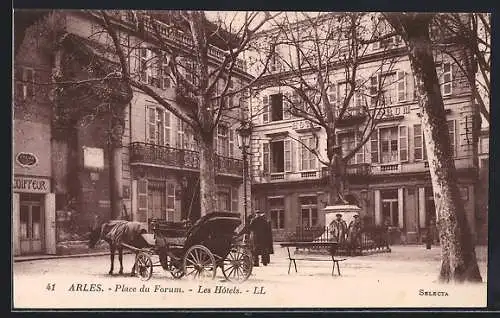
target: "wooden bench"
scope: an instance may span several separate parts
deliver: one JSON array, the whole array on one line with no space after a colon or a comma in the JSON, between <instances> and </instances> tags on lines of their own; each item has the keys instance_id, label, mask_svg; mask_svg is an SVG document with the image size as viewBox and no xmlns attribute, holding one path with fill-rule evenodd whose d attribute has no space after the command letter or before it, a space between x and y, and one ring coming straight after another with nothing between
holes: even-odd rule
<instances>
[{"instance_id":1,"label":"wooden bench","mask_svg":"<svg viewBox=\"0 0 500 318\"><path fill-rule=\"evenodd\" d=\"M338 243L334 242L284 242L280 243L280 247L286 247L289 261L288 274L290 273L292 262L297 273L297 265L296 261L332 261L332 276L334 276L335 268L337 268L338 275L341 276L339 262L347 259L339 259L335 258L335 254L337 250ZM294 255L290 252L290 247L301 248L327 248L330 254L331 259L325 259L310 257L298 257Z\"/></svg>"}]
</instances>

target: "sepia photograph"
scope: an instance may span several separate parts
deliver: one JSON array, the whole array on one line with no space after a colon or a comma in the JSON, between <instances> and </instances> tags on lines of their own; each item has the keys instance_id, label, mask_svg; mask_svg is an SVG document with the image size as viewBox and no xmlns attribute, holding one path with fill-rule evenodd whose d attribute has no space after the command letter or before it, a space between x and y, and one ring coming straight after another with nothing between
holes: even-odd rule
<instances>
[{"instance_id":1,"label":"sepia photograph","mask_svg":"<svg viewBox=\"0 0 500 318\"><path fill-rule=\"evenodd\" d=\"M12 287L11 310L247 309L438 308L485 308L487 304L490 114L491 14L483 12L365 12L30 9L13 9L11 246L12 260Z\"/></svg>"}]
</instances>

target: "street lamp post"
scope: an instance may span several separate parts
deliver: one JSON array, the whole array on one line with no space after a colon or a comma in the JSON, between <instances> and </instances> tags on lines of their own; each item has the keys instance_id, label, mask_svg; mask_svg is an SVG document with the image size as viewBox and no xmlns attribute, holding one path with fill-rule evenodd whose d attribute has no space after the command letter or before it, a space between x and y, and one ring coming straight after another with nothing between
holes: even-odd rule
<instances>
[{"instance_id":1,"label":"street lamp post","mask_svg":"<svg viewBox=\"0 0 500 318\"><path fill-rule=\"evenodd\" d=\"M243 165L243 174L244 196L244 223L246 226L248 211L248 207L247 200L248 202L247 192L248 170L248 153L247 148L248 150L250 140L251 132L251 127L250 123L245 121L241 125L238 131L240 138L240 147L242 151Z\"/></svg>"}]
</instances>

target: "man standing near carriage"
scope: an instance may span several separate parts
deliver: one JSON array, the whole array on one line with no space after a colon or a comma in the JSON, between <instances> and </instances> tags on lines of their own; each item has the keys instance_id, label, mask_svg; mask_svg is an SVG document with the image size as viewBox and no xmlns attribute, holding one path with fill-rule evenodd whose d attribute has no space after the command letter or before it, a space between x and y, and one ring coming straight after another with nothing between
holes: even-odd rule
<instances>
[{"instance_id":1,"label":"man standing near carriage","mask_svg":"<svg viewBox=\"0 0 500 318\"><path fill-rule=\"evenodd\" d=\"M270 223L265 214L266 213L258 212L249 217L249 225L248 229L250 233L254 266L259 267L259 255L262 263L266 267L270 262L270 255L274 253L272 231Z\"/></svg>"}]
</instances>

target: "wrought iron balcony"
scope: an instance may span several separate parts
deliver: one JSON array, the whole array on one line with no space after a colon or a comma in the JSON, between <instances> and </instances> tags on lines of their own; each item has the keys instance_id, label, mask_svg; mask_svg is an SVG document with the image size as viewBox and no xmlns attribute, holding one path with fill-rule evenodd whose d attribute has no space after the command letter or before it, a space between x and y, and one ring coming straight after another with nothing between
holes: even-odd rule
<instances>
[{"instance_id":1,"label":"wrought iron balcony","mask_svg":"<svg viewBox=\"0 0 500 318\"><path fill-rule=\"evenodd\" d=\"M372 173L371 172L371 167L369 163L361 163L357 164L350 164L346 166L346 170L345 172L347 176L367 176ZM323 179L329 175L329 171L327 167L323 167L321 171Z\"/></svg>"},{"instance_id":2,"label":"wrought iron balcony","mask_svg":"<svg viewBox=\"0 0 500 318\"><path fill-rule=\"evenodd\" d=\"M158 145L139 142L132 142L129 147L131 164L154 164L163 166L167 168L193 170L199 170L199 153L195 151L171 147ZM218 174L224 174L235 175L241 177L243 176L243 160L220 156L217 155L215 166Z\"/></svg>"}]
</instances>

